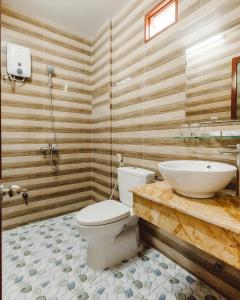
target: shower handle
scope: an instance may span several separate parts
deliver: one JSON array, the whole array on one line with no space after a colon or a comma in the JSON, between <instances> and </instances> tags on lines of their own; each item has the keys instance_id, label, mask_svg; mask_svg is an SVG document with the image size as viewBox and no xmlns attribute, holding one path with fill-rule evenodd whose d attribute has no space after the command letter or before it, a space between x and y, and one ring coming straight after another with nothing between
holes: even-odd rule
<instances>
[{"instance_id":1,"label":"shower handle","mask_svg":"<svg viewBox=\"0 0 240 300\"><path fill-rule=\"evenodd\" d=\"M48 144L48 146L44 147L42 147L40 148L40 152L44 154L45 155L49 152L54 152L52 153L58 154L59 150L57 144L53 144L52 143Z\"/></svg>"},{"instance_id":2,"label":"shower handle","mask_svg":"<svg viewBox=\"0 0 240 300\"><path fill-rule=\"evenodd\" d=\"M46 155L49 150L49 147L41 147L40 150L41 153L45 155Z\"/></svg>"}]
</instances>

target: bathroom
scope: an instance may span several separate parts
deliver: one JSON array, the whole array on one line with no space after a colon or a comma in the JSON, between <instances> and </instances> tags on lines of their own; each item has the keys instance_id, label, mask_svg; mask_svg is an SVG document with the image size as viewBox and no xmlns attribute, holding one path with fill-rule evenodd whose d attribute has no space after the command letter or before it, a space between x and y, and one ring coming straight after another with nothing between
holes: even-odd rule
<instances>
[{"instance_id":1,"label":"bathroom","mask_svg":"<svg viewBox=\"0 0 240 300\"><path fill-rule=\"evenodd\" d=\"M240 184L239 179L240 157L240 101L239 97L240 73L240 0L61 0L1 0L1 141L2 255L2 298L10 300L33 299L76 299L193 300L240 299Z\"/></svg>"}]
</instances>

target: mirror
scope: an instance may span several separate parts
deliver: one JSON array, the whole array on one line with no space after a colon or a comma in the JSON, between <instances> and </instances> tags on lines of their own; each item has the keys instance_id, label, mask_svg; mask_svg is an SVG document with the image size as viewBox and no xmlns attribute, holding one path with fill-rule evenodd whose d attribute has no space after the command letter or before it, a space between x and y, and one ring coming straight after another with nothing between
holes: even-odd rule
<instances>
[{"instance_id":1,"label":"mirror","mask_svg":"<svg viewBox=\"0 0 240 300\"><path fill-rule=\"evenodd\" d=\"M240 56L232 59L232 84L231 103L231 115L232 119L240 119Z\"/></svg>"},{"instance_id":2,"label":"mirror","mask_svg":"<svg viewBox=\"0 0 240 300\"><path fill-rule=\"evenodd\" d=\"M194 123L211 122L235 120L240 120L240 87L239 38L237 39L238 25L229 31L214 35L195 43L192 47L188 48L186 52L186 123Z\"/></svg>"}]
</instances>

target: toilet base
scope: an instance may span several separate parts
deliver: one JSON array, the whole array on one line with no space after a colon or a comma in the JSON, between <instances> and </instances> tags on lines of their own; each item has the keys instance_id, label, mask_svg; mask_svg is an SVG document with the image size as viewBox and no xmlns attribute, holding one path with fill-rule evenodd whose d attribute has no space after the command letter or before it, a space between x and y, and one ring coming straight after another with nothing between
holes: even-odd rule
<instances>
[{"instance_id":1,"label":"toilet base","mask_svg":"<svg viewBox=\"0 0 240 300\"><path fill-rule=\"evenodd\" d=\"M89 267L98 270L103 270L115 266L119 264L124 260L128 259L134 256L136 256L139 250L139 230L138 225L132 227L125 231L123 231L113 239L104 239L100 241L89 241L88 251L87 256L87 263Z\"/></svg>"}]
</instances>

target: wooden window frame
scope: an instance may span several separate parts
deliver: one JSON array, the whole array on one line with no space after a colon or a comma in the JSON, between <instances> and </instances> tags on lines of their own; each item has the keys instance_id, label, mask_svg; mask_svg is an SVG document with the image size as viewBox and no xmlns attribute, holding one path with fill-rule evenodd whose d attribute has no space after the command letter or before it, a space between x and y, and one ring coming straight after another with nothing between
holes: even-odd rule
<instances>
[{"instance_id":1,"label":"wooden window frame","mask_svg":"<svg viewBox=\"0 0 240 300\"><path fill-rule=\"evenodd\" d=\"M145 43L151 40L158 35L172 26L178 22L178 0L163 0L156 6L148 12L145 16L144 33L144 37ZM150 20L153 16L166 8L173 3L175 3L175 21L163 29L152 36L150 38Z\"/></svg>"},{"instance_id":2,"label":"wooden window frame","mask_svg":"<svg viewBox=\"0 0 240 300\"><path fill-rule=\"evenodd\" d=\"M237 99L237 66L240 62L240 56L239 56L232 59L232 80L231 97L231 118L235 120L237 119L237 104L238 106Z\"/></svg>"}]
</instances>

